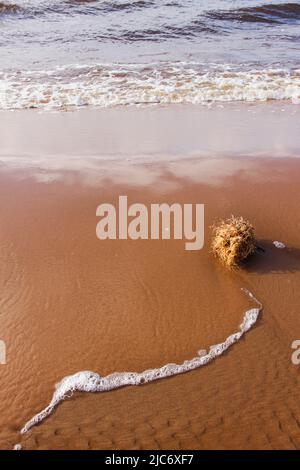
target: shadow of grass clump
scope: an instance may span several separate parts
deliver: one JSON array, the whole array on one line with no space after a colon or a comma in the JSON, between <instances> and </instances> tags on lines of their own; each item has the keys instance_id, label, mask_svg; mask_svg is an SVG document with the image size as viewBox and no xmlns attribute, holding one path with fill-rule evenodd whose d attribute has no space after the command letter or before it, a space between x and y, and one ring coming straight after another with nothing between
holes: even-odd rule
<instances>
[{"instance_id":1,"label":"shadow of grass clump","mask_svg":"<svg viewBox=\"0 0 300 470\"><path fill-rule=\"evenodd\" d=\"M294 273L300 271L300 248L287 247L283 249L279 249L274 246L273 241L267 240L259 240L259 245L261 248L261 254L251 256L242 264L249 273L268 274L275 274Z\"/></svg>"}]
</instances>

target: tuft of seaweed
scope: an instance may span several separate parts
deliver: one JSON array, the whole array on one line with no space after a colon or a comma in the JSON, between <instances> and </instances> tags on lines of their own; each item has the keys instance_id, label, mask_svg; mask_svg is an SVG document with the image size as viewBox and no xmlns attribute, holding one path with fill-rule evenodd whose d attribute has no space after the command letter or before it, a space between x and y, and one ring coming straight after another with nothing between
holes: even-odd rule
<instances>
[{"instance_id":1,"label":"tuft of seaweed","mask_svg":"<svg viewBox=\"0 0 300 470\"><path fill-rule=\"evenodd\" d=\"M254 227L250 222L242 217L236 217L232 215L231 217L225 220L222 220L212 226L213 233L212 248L213 253L227 268L232 269L238 268L244 260L250 256L257 249Z\"/></svg>"}]
</instances>

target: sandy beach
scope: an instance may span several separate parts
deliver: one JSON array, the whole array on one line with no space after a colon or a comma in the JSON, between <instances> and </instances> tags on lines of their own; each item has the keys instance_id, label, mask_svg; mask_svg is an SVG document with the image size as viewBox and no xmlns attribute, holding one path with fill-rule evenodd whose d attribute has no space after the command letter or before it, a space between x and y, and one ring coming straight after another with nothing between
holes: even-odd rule
<instances>
[{"instance_id":1,"label":"sandy beach","mask_svg":"<svg viewBox=\"0 0 300 470\"><path fill-rule=\"evenodd\" d=\"M292 449L300 447L299 369L291 362L292 342L299 338L300 222L299 206L300 144L297 129L299 111L296 105L266 104L252 106L247 104L212 108L180 106L79 111L72 113L38 113L34 110L1 114L0 179L0 336L7 348L7 363L0 366L0 448L9 449L19 442L24 449ZM237 329L245 311L255 305L241 291L242 287L249 289L264 306L257 324L236 344L221 357L201 369L153 383L99 394L78 393L61 403L51 416L21 437L20 431L26 422L50 402L56 383L66 376L82 370L91 370L103 376L118 371L141 371L194 357L198 351L220 342ZM99 240L96 236L96 207L103 202L115 204L122 193L133 203L203 203L205 207L205 245L201 251L184 251L184 240ZM237 272L226 271L213 256L210 247L212 222L231 215L243 215L254 224L259 243L266 251L255 255ZM272 245L274 240L282 241L287 247L281 250Z\"/></svg>"}]
</instances>

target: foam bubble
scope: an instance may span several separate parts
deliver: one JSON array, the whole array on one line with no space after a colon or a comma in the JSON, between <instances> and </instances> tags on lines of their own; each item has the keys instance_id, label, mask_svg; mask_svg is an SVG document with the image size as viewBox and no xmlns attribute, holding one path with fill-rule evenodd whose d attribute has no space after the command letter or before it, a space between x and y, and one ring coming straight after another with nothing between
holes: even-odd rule
<instances>
[{"instance_id":1,"label":"foam bubble","mask_svg":"<svg viewBox=\"0 0 300 470\"><path fill-rule=\"evenodd\" d=\"M227 337L224 342L211 346L208 352L203 350L199 351L197 356L180 364L170 363L156 369L150 369L143 372L118 372L102 377L97 373L92 371L81 371L72 375L64 377L57 385L51 401L49 405L27 422L21 430L22 434L26 433L34 426L46 419L60 403L66 398L71 396L75 392L105 392L131 385L135 386L148 383L157 380L180 374L202 367L224 353L230 346L239 341L242 336L255 324L263 305L246 289L242 289L248 296L258 304L258 308L253 308L245 312L243 320L238 331Z\"/></svg>"},{"instance_id":2,"label":"foam bubble","mask_svg":"<svg viewBox=\"0 0 300 470\"><path fill-rule=\"evenodd\" d=\"M66 109L87 106L109 107L124 105L147 105L180 103L185 104L209 104L214 102L288 100L294 103L300 103L300 70L296 70L268 68L264 69L242 68L205 66L197 63L166 63L145 65L133 64L102 64L91 66L77 66L61 67L53 70L6 72L0 76L0 109L14 109L37 108L45 110Z\"/></svg>"}]
</instances>

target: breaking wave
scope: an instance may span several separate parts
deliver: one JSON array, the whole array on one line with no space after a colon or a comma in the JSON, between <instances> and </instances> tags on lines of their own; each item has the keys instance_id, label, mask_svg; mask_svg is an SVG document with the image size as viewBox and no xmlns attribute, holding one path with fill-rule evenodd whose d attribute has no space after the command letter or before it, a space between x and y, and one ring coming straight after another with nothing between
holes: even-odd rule
<instances>
[{"instance_id":1,"label":"breaking wave","mask_svg":"<svg viewBox=\"0 0 300 470\"><path fill-rule=\"evenodd\" d=\"M0 73L0 109L7 110L30 108L57 110L85 106L93 106L106 107L125 105L169 104L173 103L192 104L205 104L213 102L246 101L250 102L274 100L288 100L298 104L300 100L300 69L291 70L274 68L262 69L236 69L230 66L224 67L212 66L205 68L204 64L188 63L166 63L145 65L129 64L120 65L116 64L104 65L63 67L48 71L31 71Z\"/></svg>"}]
</instances>

